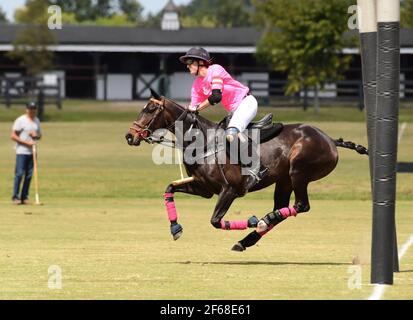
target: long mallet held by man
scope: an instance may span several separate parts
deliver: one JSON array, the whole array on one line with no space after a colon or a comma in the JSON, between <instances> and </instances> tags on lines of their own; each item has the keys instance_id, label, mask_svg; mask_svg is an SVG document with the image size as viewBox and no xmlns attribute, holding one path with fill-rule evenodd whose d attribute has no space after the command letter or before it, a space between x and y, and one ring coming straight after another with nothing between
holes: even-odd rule
<instances>
[{"instance_id":1,"label":"long mallet held by man","mask_svg":"<svg viewBox=\"0 0 413 320\"><path fill-rule=\"evenodd\" d=\"M35 205L42 205L44 204L40 202L39 195L38 176L37 156L37 147L38 146L34 145L32 147L33 160L34 168L33 172L34 176L35 192Z\"/></svg>"}]
</instances>

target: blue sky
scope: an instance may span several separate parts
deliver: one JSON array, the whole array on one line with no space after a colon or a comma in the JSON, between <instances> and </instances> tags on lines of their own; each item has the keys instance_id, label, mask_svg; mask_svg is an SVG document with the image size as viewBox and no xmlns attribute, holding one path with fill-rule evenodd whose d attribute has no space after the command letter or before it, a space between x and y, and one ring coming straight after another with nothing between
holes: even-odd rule
<instances>
[{"instance_id":1,"label":"blue sky","mask_svg":"<svg viewBox=\"0 0 413 320\"><path fill-rule=\"evenodd\" d=\"M144 15L150 12L155 13L160 10L167 4L168 0L139 0L140 4L144 7ZM24 0L0 0L0 6L7 14L8 20L12 20L14 10L18 7L24 5L26 1ZM173 0L176 5L186 4L190 2L190 0Z\"/></svg>"}]
</instances>

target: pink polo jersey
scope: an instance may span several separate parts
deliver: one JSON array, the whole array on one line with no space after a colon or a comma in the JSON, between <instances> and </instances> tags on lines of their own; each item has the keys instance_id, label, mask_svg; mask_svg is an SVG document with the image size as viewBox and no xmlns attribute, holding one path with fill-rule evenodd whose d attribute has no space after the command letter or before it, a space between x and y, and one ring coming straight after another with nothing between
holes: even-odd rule
<instances>
[{"instance_id":1,"label":"pink polo jersey","mask_svg":"<svg viewBox=\"0 0 413 320\"><path fill-rule=\"evenodd\" d=\"M211 95L213 89L221 89L222 93L222 98L221 103L228 112L236 109L249 91L249 88L232 78L230 74L220 65L215 64L208 67L207 75L203 78L199 76L194 81L191 91L191 105L194 106L203 102Z\"/></svg>"}]
</instances>

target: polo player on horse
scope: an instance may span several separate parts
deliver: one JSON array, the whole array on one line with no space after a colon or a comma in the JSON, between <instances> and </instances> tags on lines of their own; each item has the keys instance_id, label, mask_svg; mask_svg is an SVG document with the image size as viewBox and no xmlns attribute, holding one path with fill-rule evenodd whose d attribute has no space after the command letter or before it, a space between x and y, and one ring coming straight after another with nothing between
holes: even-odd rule
<instances>
[{"instance_id":1,"label":"polo player on horse","mask_svg":"<svg viewBox=\"0 0 413 320\"><path fill-rule=\"evenodd\" d=\"M221 103L231 117L226 132L226 138L229 143L239 145L240 154L247 154L248 150L248 139L244 133L248 125L257 114L258 103L255 97L249 93L249 88L237 81L219 64L212 64L212 60L208 51L203 48L197 48L195 47L188 50L186 54L178 59L186 65L190 73L196 77L191 89L191 104L187 107L189 111L195 112L200 111L216 104ZM245 188L247 191L253 187L267 175L268 169L261 165L260 156L256 145L252 143L252 151L255 157L259 161L250 161L248 164L241 161L240 166L248 168L246 171L249 175L246 182ZM231 163L238 163L238 148L230 148Z\"/></svg>"}]
</instances>

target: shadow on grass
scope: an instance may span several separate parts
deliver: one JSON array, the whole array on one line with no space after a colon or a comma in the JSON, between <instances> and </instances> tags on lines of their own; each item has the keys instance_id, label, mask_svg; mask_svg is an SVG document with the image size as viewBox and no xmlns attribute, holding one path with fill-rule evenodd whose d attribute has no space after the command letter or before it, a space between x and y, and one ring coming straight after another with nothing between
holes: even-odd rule
<instances>
[{"instance_id":1,"label":"shadow on grass","mask_svg":"<svg viewBox=\"0 0 413 320\"><path fill-rule=\"evenodd\" d=\"M198 262L187 261L183 262L169 262L175 264L188 264L211 265L243 265L247 266L252 265L269 265L274 266L293 265L316 266L335 266L348 265L352 265L352 263L347 263L325 262L279 262L257 261L233 261L211 262Z\"/></svg>"}]
</instances>

